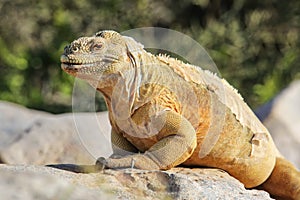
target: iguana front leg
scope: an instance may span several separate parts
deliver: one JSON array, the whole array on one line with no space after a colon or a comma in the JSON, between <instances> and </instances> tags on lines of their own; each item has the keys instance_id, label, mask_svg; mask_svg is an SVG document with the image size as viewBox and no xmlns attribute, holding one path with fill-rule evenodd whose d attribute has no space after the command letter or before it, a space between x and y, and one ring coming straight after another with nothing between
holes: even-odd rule
<instances>
[{"instance_id":1,"label":"iguana front leg","mask_svg":"<svg viewBox=\"0 0 300 200\"><path fill-rule=\"evenodd\" d=\"M152 122L155 124L160 121L165 121L164 125L157 135L157 138L159 138L158 142L151 146L148 150L141 154L128 155L120 158L109 158L101 161L97 164L105 164L109 168L130 168L134 162L134 168L153 170L158 169L168 169L180 164L190 157L194 150L197 142L196 138L196 134L194 129L188 120L183 117L179 114L173 111L165 111L160 114L156 116Z\"/></svg>"}]
</instances>

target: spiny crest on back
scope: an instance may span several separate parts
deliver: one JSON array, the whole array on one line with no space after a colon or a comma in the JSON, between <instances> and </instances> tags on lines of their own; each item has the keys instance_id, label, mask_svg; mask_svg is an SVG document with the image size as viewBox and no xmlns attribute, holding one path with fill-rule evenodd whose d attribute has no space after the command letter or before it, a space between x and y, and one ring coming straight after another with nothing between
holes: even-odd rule
<instances>
[{"instance_id":1,"label":"spiny crest on back","mask_svg":"<svg viewBox=\"0 0 300 200\"><path fill-rule=\"evenodd\" d=\"M224 79L220 77L215 73L209 70L202 69L201 67L189 64L177 59L178 58L173 58L168 55L162 54L156 55L159 60L167 64L176 72L181 76L185 78L185 80L190 81L197 83L208 84L203 78L199 79L200 74L202 78L205 73L204 77L206 76L210 78L210 80L220 81L225 86L229 89L233 91L241 100L243 100L242 96L238 93L238 91L234 88Z\"/></svg>"},{"instance_id":2,"label":"spiny crest on back","mask_svg":"<svg viewBox=\"0 0 300 200\"><path fill-rule=\"evenodd\" d=\"M184 62L176 58L170 57L170 55L166 54L160 54L162 53L158 54L156 57L161 61L164 62L172 67L172 66L177 65L175 66L189 65L188 63L184 63Z\"/></svg>"}]
</instances>

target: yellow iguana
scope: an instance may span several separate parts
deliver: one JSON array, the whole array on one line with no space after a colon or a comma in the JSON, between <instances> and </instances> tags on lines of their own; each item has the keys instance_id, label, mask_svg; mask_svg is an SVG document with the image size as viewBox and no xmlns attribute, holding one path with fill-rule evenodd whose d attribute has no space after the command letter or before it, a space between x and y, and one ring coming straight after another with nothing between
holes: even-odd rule
<instances>
[{"instance_id":1,"label":"yellow iguana","mask_svg":"<svg viewBox=\"0 0 300 200\"><path fill-rule=\"evenodd\" d=\"M102 31L91 37L82 37L74 41L66 47L61 57L62 69L72 75L84 79L104 95L106 102L112 127L111 138L113 146L113 155L108 159L101 158L97 161L97 165L104 165L108 168L126 168L134 166L136 168L154 170L160 169L165 170L179 165L188 166L205 166L223 169L239 180L249 189L260 185L267 191L276 196L293 199L300 199L300 173L295 167L282 157L276 148L269 133L246 104L238 93L224 80L211 73L196 66L190 65L164 55L155 56L145 51L142 45L130 38L113 31Z\"/></svg>"}]
</instances>

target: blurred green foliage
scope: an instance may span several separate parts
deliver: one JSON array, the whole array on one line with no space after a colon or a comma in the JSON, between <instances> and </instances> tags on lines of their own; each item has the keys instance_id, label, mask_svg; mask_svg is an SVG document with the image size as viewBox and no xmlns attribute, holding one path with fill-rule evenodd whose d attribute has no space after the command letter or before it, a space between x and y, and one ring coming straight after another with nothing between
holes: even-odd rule
<instances>
[{"instance_id":1,"label":"blurred green foliage","mask_svg":"<svg viewBox=\"0 0 300 200\"><path fill-rule=\"evenodd\" d=\"M206 48L224 77L239 90L251 107L255 107L267 101L290 83L294 79L300 78L300 41L300 1L296 0L285 1L267 0L263 1L257 0L248 1L244 0L229 1L213 0L184 0L180 1L162 0L140 0L136 1L106 0L26 0L0 0L0 99L15 102L29 107L57 113L71 111L71 97L74 78L62 72L60 68L59 58L65 45L80 36L93 34L99 30L106 29L113 29L119 31L124 31L132 28L154 26L169 28L185 33L195 39ZM104 109L103 104L98 109Z\"/></svg>"}]
</instances>

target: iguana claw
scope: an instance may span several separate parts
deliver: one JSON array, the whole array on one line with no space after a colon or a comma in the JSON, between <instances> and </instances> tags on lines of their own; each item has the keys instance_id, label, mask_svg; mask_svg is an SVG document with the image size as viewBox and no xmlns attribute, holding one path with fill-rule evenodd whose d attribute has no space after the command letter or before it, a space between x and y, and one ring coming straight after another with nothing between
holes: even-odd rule
<instances>
[{"instance_id":1,"label":"iguana claw","mask_svg":"<svg viewBox=\"0 0 300 200\"><path fill-rule=\"evenodd\" d=\"M106 167L107 169L107 162L105 158L103 157L99 157L96 161L95 165L96 165L97 168L101 171L103 171Z\"/></svg>"},{"instance_id":2,"label":"iguana claw","mask_svg":"<svg viewBox=\"0 0 300 200\"><path fill-rule=\"evenodd\" d=\"M136 159L132 158L131 163L131 169L133 169L135 164L135 160Z\"/></svg>"}]
</instances>

